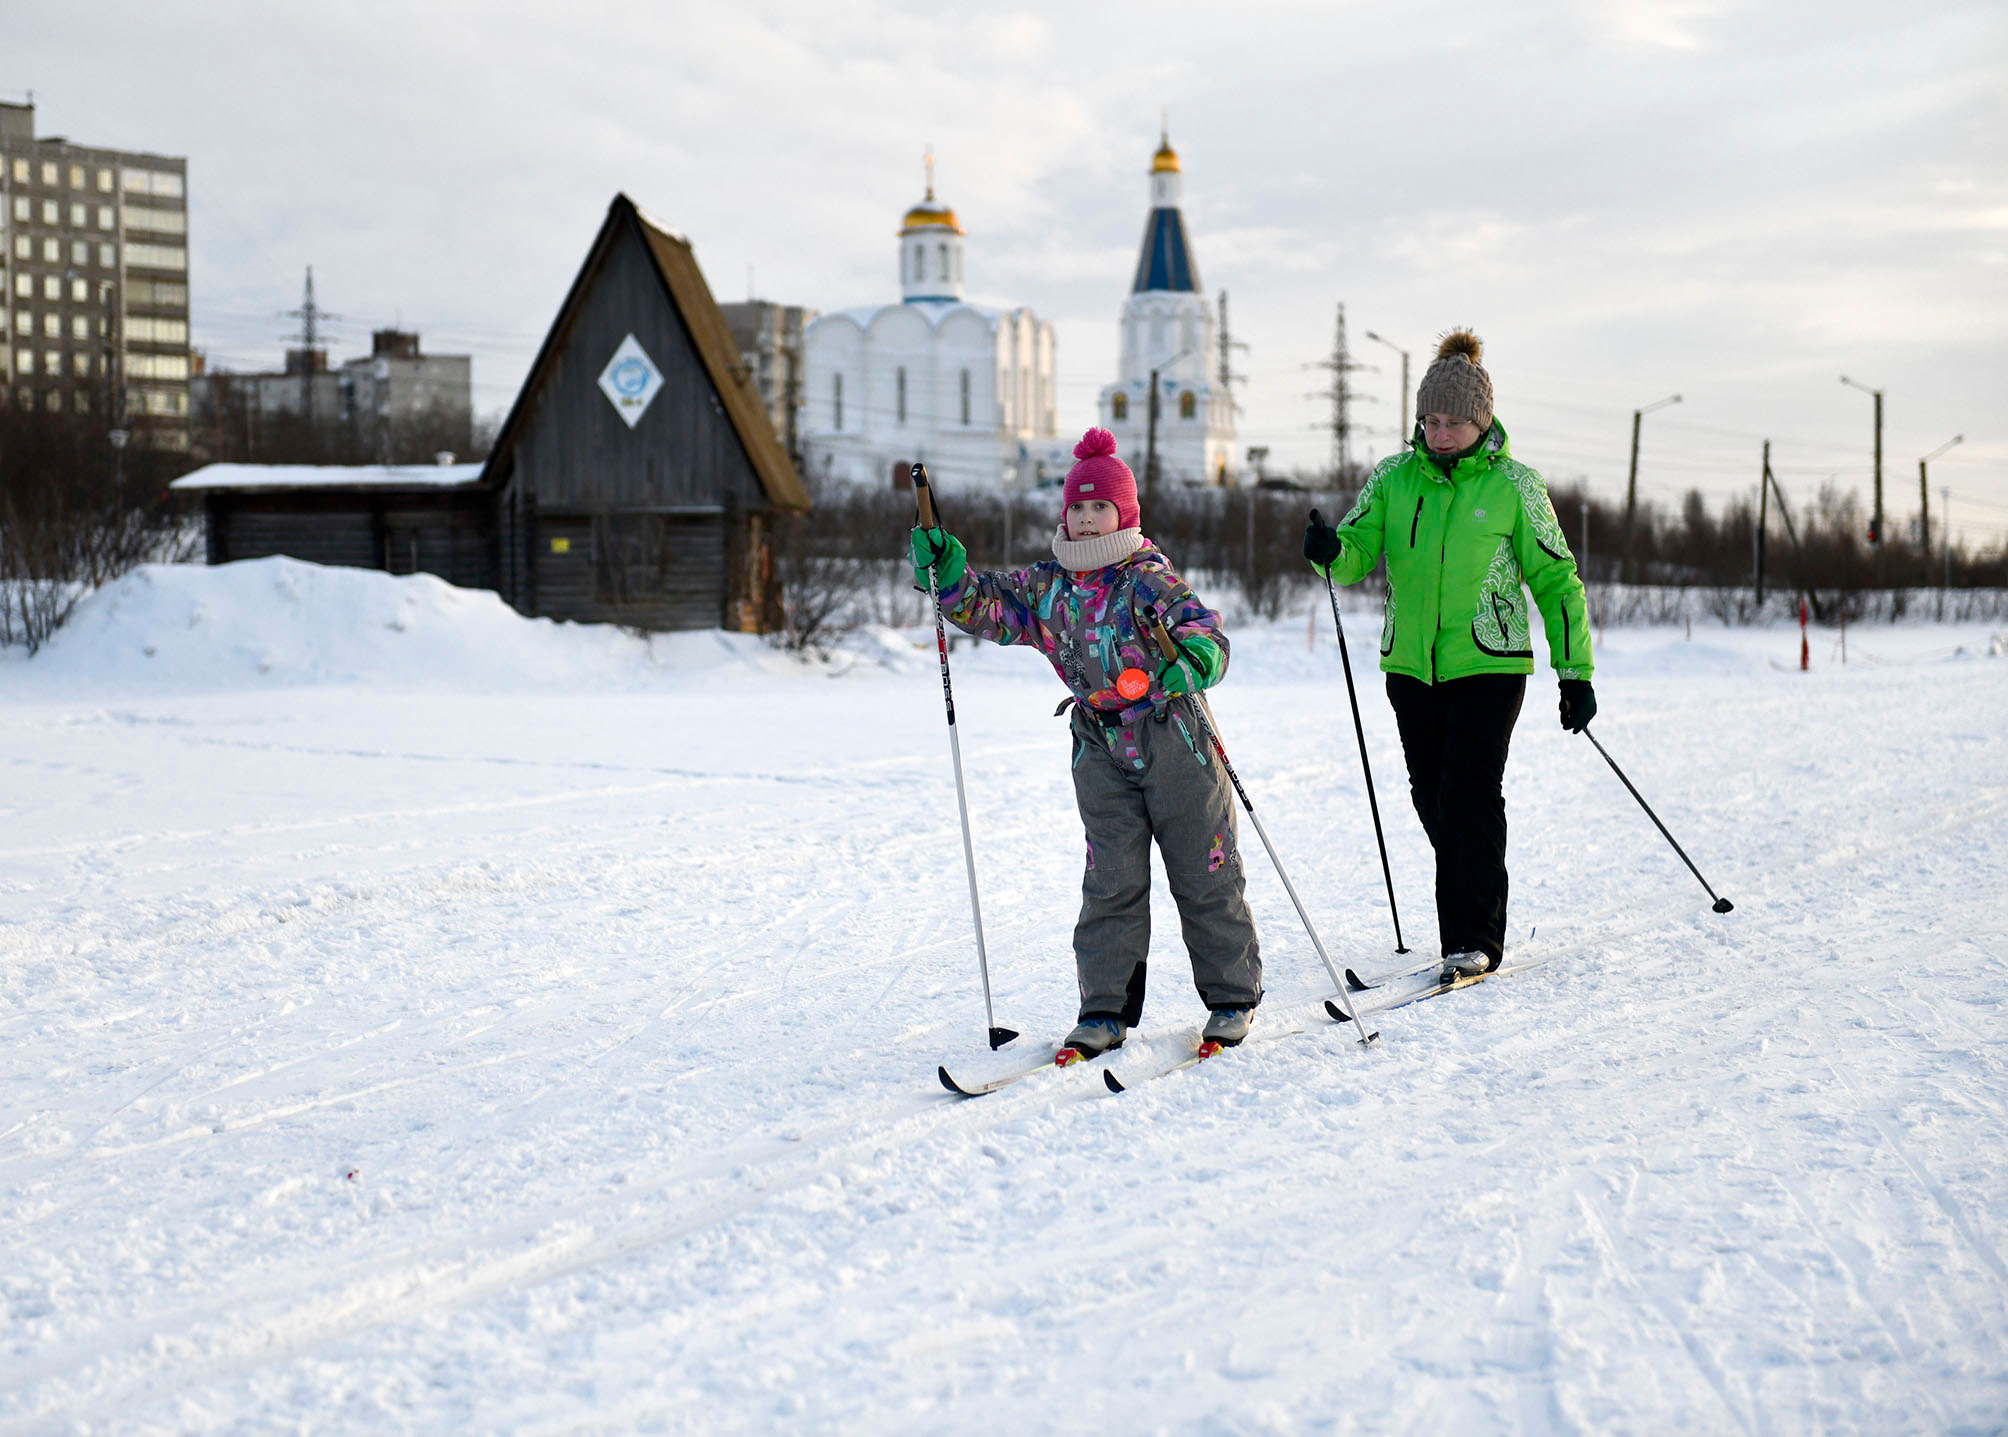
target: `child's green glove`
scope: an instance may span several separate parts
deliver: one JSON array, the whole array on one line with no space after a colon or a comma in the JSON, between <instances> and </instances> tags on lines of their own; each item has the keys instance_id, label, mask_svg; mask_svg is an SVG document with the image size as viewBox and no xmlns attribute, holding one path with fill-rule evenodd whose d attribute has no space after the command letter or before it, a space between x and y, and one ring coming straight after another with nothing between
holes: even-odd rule
<instances>
[{"instance_id":1,"label":"child's green glove","mask_svg":"<svg viewBox=\"0 0 2008 1437\"><path fill-rule=\"evenodd\" d=\"M962 543L940 527L929 529L917 527L911 533L911 559L917 585L923 588L927 587L929 567L935 568L937 587L945 590L955 585L963 575L966 565L966 552Z\"/></svg>"},{"instance_id":2,"label":"child's green glove","mask_svg":"<svg viewBox=\"0 0 2008 1437\"><path fill-rule=\"evenodd\" d=\"M1216 683L1224 666L1221 650L1217 642L1203 635L1190 635L1176 640L1184 656L1180 661L1167 665L1160 675L1159 684L1167 695L1198 692Z\"/></svg>"}]
</instances>

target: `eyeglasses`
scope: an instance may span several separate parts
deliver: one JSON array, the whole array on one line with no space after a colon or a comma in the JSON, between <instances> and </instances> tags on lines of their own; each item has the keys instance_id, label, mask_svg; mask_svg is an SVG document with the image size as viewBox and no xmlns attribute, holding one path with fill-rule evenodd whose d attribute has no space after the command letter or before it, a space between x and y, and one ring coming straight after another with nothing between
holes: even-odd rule
<instances>
[{"instance_id":1,"label":"eyeglasses","mask_svg":"<svg viewBox=\"0 0 2008 1437\"><path fill-rule=\"evenodd\" d=\"M1475 421L1464 418L1440 419L1435 416L1426 416L1420 422L1425 431L1432 432L1453 431L1464 427L1479 428Z\"/></svg>"}]
</instances>

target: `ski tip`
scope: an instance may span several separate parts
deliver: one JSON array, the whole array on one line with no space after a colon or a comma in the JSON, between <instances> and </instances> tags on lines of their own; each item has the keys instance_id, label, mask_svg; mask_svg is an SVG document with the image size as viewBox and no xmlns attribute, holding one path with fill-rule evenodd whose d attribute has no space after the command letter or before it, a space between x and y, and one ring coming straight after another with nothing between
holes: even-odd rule
<instances>
[{"instance_id":1,"label":"ski tip","mask_svg":"<svg viewBox=\"0 0 2008 1437\"><path fill-rule=\"evenodd\" d=\"M988 1031L989 1044L992 1050L998 1049L1021 1036L1016 1030L1000 1027L991 1027Z\"/></svg>"},{"instance_id":2,"label":"ski tip","mask_svg":"<svg viewBox=\"0 0 2008 1437\"><path fill-rule=\"evenodd\" d=\"M1350 991L1357 992L1369 991L1370 985L1360 978L1354 969L1349 967L1344 970L1345 981Z\"/></svg>"},{"instance_id":3,"label":"ski tip","mask_svg":"<svg viewBox=\"0 0 2008 1437\"><path fill-rule=\"evenodd\" d=\"M1326 1011L1335 1022L1343 1023L1352 1021L1352 1015L1348 1013L1332 1000L1326 1000L1324 1006Z\"/></svg>"},{"instance_id":4,"label":"ski tip","mask_svg":"<svg viewBox=\"0 0 2008 1437\"><path fill-rule=\"evenodd\" d=\"M938 1077L943 1087L952 1093L962 1096L969 1096L953 1079L944 1065L938 1067Z\"/></svg>"},{"instance_id":5,"label":"ski tip","mask_svg":"<svg viewBox=\"0 0 2008 1437\"><path fill-rule=\"evenodd\" d=\"M1733 911L1734 906L1731 901L1725 898L1718 898L1713 906L1713 911L1717 913L1727 913Z\"/></svg>"},{"instance_id":6,"label":"ski tip","mask_svg":"<svg viewBox=\"0 0 2008 1437\"><path fill-rule=\"evenodd\" d=\"M1121 1093L1126 1091L1125 1087L1111 1070L1104 1069L1102 1075L1106 1087L1112 1093Z\"/></svg>"}]
</instances>

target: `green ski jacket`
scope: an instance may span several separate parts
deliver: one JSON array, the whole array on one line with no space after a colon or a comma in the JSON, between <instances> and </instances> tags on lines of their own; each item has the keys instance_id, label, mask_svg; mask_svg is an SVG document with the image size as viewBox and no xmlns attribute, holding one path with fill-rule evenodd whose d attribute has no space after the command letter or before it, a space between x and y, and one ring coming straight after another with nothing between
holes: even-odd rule
<instances>
[{"instance_id":1,"label":"green ski jacket","mask_svg":"<svg viewBox=\"0 0 2008 1437\"><path fill-rule=\"evenodd\" d=\"M1496 421L1475 452L1457 461L1449 476L1419 447L1379 462L1337 532L1343 551L1329 566L1329 577L1339 584L1358 582L1386 555L1388 586L1380 668L1432 683L1483 673L1532 674L1533 658L1523 584L1532 591L1544 619L1551 659L1559 679L1591 679L1593 667L1585 590L1540 474L1512 459L1505 429Z\"/></svg>"}]
</instances>

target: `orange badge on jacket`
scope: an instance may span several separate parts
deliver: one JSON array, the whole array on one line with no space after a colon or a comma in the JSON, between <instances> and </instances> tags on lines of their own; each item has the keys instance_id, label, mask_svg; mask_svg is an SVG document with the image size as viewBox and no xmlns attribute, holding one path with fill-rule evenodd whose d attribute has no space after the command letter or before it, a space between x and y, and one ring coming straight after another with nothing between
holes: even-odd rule
<instances>
[{"instance_id":1,"label":"orange badge on jacket","mask_svg":"<svg viewBox=\"0 0 2008 1437\"><path fill-rule=\"evenodd\" d=\"M1138 667L1130 667L1120 673L1116 682L1116 689L1119 695L1127 701L1134 702L1141 699L1149 692L1150 680L1147 674Z\"/></svg>"}]
</instances>

